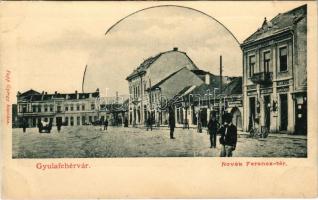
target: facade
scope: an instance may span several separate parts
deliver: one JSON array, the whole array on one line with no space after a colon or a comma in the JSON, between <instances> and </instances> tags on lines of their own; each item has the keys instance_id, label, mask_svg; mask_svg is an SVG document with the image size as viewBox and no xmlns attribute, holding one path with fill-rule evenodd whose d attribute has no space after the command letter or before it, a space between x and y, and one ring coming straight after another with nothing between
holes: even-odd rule
<instances>
[{"instance_id":1,"label":"facade","mask_svg":"<svg viewBox=\"0 0 318 200\"><path fill-rule=\"evenodd\" d=\"M180 127L186 122L190 125L196 125L200 122L203 127L206 127L210 117L212 111L216 113L216 116L219 120L221 112L221 116L226 112L232 113L233 117L233 123L237 126L238 130L242 130L242 115L243 111L242 94L242 77L234 77L229 83L225 85L223 90L220 95L219 88L212 84L208 85L209 84L204 83L198 86L193 85L186 87L178 93L175 97L175 110L176 122Z\"/></svg>"},{"instance_id":2,"label":"facade","mask_svg":"<svg viewBox=\"0 0 318 200\"><path fill-rule=\"evenodd\" d=\"M94 93L79 93L76 91L73 93L61 94L56 92L53 94L49 94L45 92L40 93L31 89L23 93L18 92L17 97L17 113L19 125L23 121L21 120L26 119L29 127L36 127L38 123L42 120L49 122L50 121L54 126L58 121L62 122L64 126L69 126L86 125L99 120L103 113L99 112L99 105L98 100L99 96L99 92L98 88Z\"/></svg>"},{"instance_id":3,"label":"facade","mask_svg":"<svg viewBox=\"0 0 318 200\"><path fill-rule=\"evenodd\" d=\"M174 48L173 50L160 53L153 57L147 59L126 78L129 85L129 112L128 116L130 125L144 125L150 113L153 118L159 119L160 118L156 112L154 106L150 106L160 100L163 95L167 95L172 98L178 91L176 92L179 88L181 89L185 86L177 85L173 88L166 89L167 85L171 85L171 81L176 78L172 76L178 76L181 81L182 77L177 75L183 74L189 76L188 84L192 84L191 80L197 84L202 82L195 74L188 70L193 70L198 69L191 59L187 55L185 52L178 51L178 48ZM164 118L161 122L161 124L165 122Z\"/></svg>"},{"instance_id":4,"label":"facade","mask_svg":"<svg viewBox=\"0 0 318 200\"><path fill-rule=\"evenodd\" d=\"M252 125L262 126L273 132L281 131L291 133L299 133L306 134L307 130L307 6L305 5L278 15L270 21L264 20L262 27L245 40L241 46L243 53L243 79L244 112L243 129L247 132Z\"/></svg>"},{"instance_id":5,"label":"facade","mask_svg":"<svg viewBox=\"0 0 318 200\"><path fill-rule=\"evenodd\" d=\"M107 119L109 123L109 125L116 126L122 126L126 124L124 123L128 123L128 105L129 101L128 96L124 95L118 96L118 95L115 97L102 97L101 96L99 106L100 104L100 108L99 112L101 113L101 121L103 121Z\"/></svg>"}]
</instances>

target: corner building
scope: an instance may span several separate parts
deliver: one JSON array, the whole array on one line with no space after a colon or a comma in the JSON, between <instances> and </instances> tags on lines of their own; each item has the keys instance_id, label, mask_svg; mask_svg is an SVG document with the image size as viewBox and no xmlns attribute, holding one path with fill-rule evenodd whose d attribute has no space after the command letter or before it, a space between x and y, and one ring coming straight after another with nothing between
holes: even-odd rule
<instances>
[{"instance_id":1,"label":"corner building","mask_svg":"<svg viewBox=\"0 0 318 200\"><path fill-rule=\"evenodd\" d=\"M307 6L303 5L287 12L279 14L270 21L265 20L260 28L243 42L241 46L243 53L243 93L244 109L243 130L248 131L251 126L256 124L259 126L265 127L272 132L281 132L293 134L307 134Z\"/></svg>"}]
</instances>

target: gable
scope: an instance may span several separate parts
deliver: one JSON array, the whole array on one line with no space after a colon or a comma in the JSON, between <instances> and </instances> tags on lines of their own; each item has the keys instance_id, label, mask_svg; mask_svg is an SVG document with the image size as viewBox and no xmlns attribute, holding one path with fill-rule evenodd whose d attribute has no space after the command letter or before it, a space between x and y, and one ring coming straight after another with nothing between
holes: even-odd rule
<instances>
[{"instance_id":1,"label":"gable","mask_svg":"<svg viewBox=\"0 0 318 200\"><path fill-rule=\"evenodd\" d=\"M160 85L161 90L163 95L168 99L170 99L180 92L182 90L186 87L184 86L190 86L194 85L198 86L204 83L200 78L199 78L192 72L186 68L184 68L177 73L172 76Z\"/></svg>"},{"instance_id":2,"label":"gable","mask_svg":"<svg viewBox=\"0 0 318 200\"><path fill-rule=\"evenodd\" d=\"M19 95L19 96L24 97L24 96L37 95L42 94L32 89L31 89L27 91Z\"/></svg>"},{"instance_id":3,"label":"gable","mask_svg":"<svg viewBox=\"0 0 318 200\"><path fill-rule=\"evenodd\" d=\"M154 62L150 66L147 71L147 75L145 76L151 77L152 84L156 84L166 77L175 72L183 68L187 68L188 70L192 70L197 69L197 68L193 62L185 53L177 51L172 51L164 53Z\"/></svg>"}]
</instances>

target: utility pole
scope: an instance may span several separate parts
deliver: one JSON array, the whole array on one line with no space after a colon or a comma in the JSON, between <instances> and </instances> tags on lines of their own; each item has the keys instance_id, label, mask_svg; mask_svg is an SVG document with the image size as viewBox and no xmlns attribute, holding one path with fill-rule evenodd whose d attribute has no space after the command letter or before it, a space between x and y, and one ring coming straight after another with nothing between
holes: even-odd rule
<instances>
[{"instance_id":1,"label":"utility pole","mask_svg":"<svg viewBox=\"0 0 318 200\"><path fill-rule=\"evenodd\" d=\"M219 106L219 121L221 125L222 123L222 104L221 106L222 98L221 99L222 91L222 55L220 55L220 87L219 91L220 89Z\"/></svg>"}]
</instances>

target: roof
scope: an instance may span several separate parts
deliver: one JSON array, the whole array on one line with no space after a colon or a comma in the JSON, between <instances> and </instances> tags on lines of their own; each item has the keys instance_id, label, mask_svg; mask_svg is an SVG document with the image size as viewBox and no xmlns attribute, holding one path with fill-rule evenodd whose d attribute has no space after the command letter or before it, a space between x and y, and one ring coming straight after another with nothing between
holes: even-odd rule
<instances>
[{"instance_id":1,"label":"roof","mask_svg":"<svg viewBox=\"0 0 318 200\"><path fill-rule=\"evenodd\" d=\"M218 98L219 96L219 92L218 87L215 87L212 85L208 85L204 83L199 86L187 86L179 92L176 96L182 96L188 98L189 95L199 95L203 98L205 94L208 94L213 95L215 90L216 97ZM229 96L242 95L242 77L235 77L231 82L224 87L222 94L222 96L225 95ZM215 88L217 88L217 90L216 91Z\"/></svg>"},{"instance_id":2,"label":"roof","mask_svg":"<svg viewBox=\"0 0 318 200\"><path fill-rule=\"evenodd\" d=\"M147 89L147 90L151 89L152 90L160 87L160 85L161 85L170 78L182 70L186 68L187 67L184 67L174 72L165 78L161 80L161 81Z\"/></svg>"},{"instance_id":3,"label":"roof","mask_svg":"<svg viewBox=\"0 0 318 200\"><path fill-rule=\"evenodd\" d=\"M223 91L223 94L227 95L242 94L242 77L237 77L233 79L230 83L226 85Z\"/></svg>"},{"instance_id":4,"label":"roof","mask_svg":"<svg viewBox=\"0 0 318 200\"><path fill-rule=\"evenodd\" d=\"M42 94L32 89L29 90L23 93L18 92L18 96L27 96L31 95Z\"/></svg>"},{"instance_id":5,"label":"roof","mask_svg":"<svg viewBox=\"0 0 318 200\"><path fill-rule=\"evenodd\" d=\"M179 51L176 49L172 50L170 50L168 51L162 52L152 57L150 57L145 60L125 79L128 80L136 76L147 72L145 71L157 60L162 56L165 54L173 52L178 52L186 55L190 62L196 67L196 66L193 61L189 58L185 52Z\"/></svg>"},{"instance_id":6,"label":"roof","mask_svg":"<svg viewBox=\"0 0 318 200\"><path fill-rule=\"evenodd\" d=\"M243 46L249 43L256 41L275 35L286 31L287 30L292 30L295 24L296 24L304 18L306 18L307 12L307 5L303 5L292 10L291 10L284 13L280 13L275 17L271 20L269 21L265 18L261 28L260 28L250 36L243 42Z\"/></svg>"},{"instance_id":7,"label":"roof","mask_svg":"<svg viewBox=\"0 0 318 200\"><path fill-rule=\"evenodd\" d=\"M57 93L52 94L48 94L44 92L40 93L36 92L28 92L32 90L27 91L19 95L18 96L18 100L27 101L45 101L50 100L54 98L59 98L71 100L72 99L77 99L77 97L76 93L65 93L61 94L56 92ZM99 97L99 91L94 91L96 92L88 93L78 93L79 99L84 99L89 98L89 94L92 94L93 99L94 98ZM26 94L27 92L27 96Z\"/></svg>"},{"instance_id":8,"label":"roof","mask_svg":"<svg viewBox=\"0 0 318 200\"><path fill-rule=\"evenodd\" d=\"M198 86L188 86L181 90L176 96L181 96L187 98L190 94L195 96L197 95L201 97L204 97L205 94L208 94L213 95L214 93L214 88L217 88L210 85L208 85L204 83ZM215 90L217 95L218 91L218 90Z\"/></svg>"}]
</instances>

